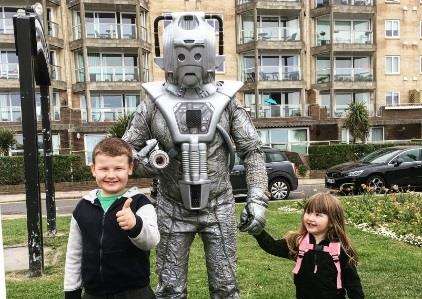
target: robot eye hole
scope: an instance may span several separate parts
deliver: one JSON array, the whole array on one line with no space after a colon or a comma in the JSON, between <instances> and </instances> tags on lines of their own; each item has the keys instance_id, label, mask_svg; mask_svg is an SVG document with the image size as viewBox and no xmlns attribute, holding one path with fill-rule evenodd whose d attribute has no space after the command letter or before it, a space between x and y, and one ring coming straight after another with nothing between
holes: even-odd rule
<instances>
[{"instance_id":1,"label":"robot eye hole","mask_svg":"<svg viewBox=\"0 0 422 299\"><path fill-rule=\"evenodd\" d=\"M194 56L194 59L197 61L199 61L201 58L202 57L200 53L196 53Z\"/></svg>"},{"instance_id":2,"label":"robot eye hole","mask_svg":"<svg viewBox=\"0 0 422 299\"><path fill-rule=\"evenodd\" d=\"M183 54L179 54L178 57L179 62L180 61L184 61L185 59L185 55Z\"/></svg>"}]
</instances>

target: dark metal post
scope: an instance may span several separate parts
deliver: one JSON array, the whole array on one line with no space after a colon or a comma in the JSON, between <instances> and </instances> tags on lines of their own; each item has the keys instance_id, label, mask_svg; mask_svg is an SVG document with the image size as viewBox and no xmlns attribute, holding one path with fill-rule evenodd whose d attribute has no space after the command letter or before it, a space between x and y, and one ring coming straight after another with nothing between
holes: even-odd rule
<instances>
[{"instance_id":1,"label":"dark metal post","mask_svg":"<svg viewBox=\"0 0 422 299\"><path fill-rule=\"evenodd\" d=\"M29 15L21 14L13 18L14 24L16 49L19 61L20 79L20 91L22 115L22 128L24 148L25 180L26 196L27 218L29 259L29 271L31 277L39 276L43 273L44 264L41 213L41 203L38 162L38 155L35 96L34 93L34 69L33 58L36 47L36 40L34 28L34 17Z\"/></svg>"},{"instance_id":2,"label":"dark metal post","mask_svg":"<svg viewBox=\"0 0 422 299\"><path fill-rule=\"evenodd\" d=\"M49 86L45 85L40 85L40 99L41 105L43 142L44 148L44 156L45 178L46 207L47 217L47 230L50 235L55 235L57 230L56 229L56 216L55 193L53 178L53 164L52 157L53 159L52 143L51 134L50 113L50 109Z\"/></svg>"}]
</instances>

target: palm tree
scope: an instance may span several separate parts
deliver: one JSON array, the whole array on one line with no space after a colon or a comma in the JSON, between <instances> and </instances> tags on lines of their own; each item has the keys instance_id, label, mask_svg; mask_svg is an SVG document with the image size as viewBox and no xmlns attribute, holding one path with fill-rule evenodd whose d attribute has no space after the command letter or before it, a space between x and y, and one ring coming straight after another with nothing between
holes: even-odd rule
<instances>
[{"instance_id":1,"label":"palm tree","mask_svg":"<svg viewBox=\"0 0 422 299\"><path fill-rule=\"evenodd\" d=\"M16 142L14 138L14 135L12 130L5 128L0 128L0 156L2 156L7 155L9 150Z\"/></svg>"},{"instance_id":2,"label":"palm tree","mask_svg":"<svg viewBox=\"0 0 422 299\"><path fill-rule=\"evenodd\" d=\"M369 121L369 115L368 111L366 107L362 102L357 101L351 103L347 109L348 113L345 122L345 126L349 131L353 139L353 143L356 143L356 140L360 140L365 143L368 135L370 126Z\"/></svg>"},{"instance_id":3,"label":"palm tree","mask_svg":"<svg viewBox=\"0 0 422 299\"><path fill-rule=\"evenodd\" d=\"M115 137L122 138L126 130L130 124L133 118L134 114L135 113L128 113L130 114L125 114L118 117L115 123L109 128L107 132L110 137Z\"/></svg>"}]
</instances>

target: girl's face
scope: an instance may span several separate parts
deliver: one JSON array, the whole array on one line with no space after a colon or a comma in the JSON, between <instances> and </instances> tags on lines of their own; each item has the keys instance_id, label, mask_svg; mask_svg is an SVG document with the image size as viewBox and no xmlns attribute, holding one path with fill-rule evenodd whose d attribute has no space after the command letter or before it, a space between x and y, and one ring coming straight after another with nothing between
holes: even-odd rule
<instances>
[{"instance_id":1,"label":"girl's face","mask_svg":"<svg viewBox=\"0 0 422 299\"><path fill-rule=\"evenodd\" d=\"M329 218L327 214L314 212L306 213L305 211L303 218L303 222L308 232L309 233L313 235L314 237L319 236L319 237L324 238L328 230L329 226Z\"/></svg>"}]
</instances>

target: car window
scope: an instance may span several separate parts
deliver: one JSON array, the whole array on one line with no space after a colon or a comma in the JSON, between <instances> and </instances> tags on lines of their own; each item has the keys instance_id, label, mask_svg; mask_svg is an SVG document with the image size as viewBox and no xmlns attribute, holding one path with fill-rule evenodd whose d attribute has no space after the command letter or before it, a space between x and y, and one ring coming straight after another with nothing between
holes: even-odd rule
<instances>
[{"instance_id":1,"label":"car window","mask_svg":"<svg viewBox=\"0 0 422 299\"><path fill-rule=\"evenodd\" d=\"M419 149L414 149L412 150L406 151L406 152L398 156L398 158L402 159L404 163L405 162L412 162L419 161L420 159L420 155L419 157L420 151Z\"/></svg>"},{"instance_id":2,"label":"car window","mask_svg":"<svg viewBox=\"0 0 422 299\"><path fill-rule=\"evenodd\" d=\"M361 159L361 162L368 163L376 164L379 163L385 163L389 161L397 155L397 154L401 151L396 148L386 148L374 152L370 154L369 154Z\"/></svg>"},{"instance_id":3,"label":"car window","mask_svg":"<svg viewBox=\"0 0 422 299\"><path fill-rule=\"evenodd\" d=\"M282 153L278 152L267 152L265 153L266 159L266 163L277 162L281 162L286 161L286 159Z\"/></svg>"}]
</instances>

